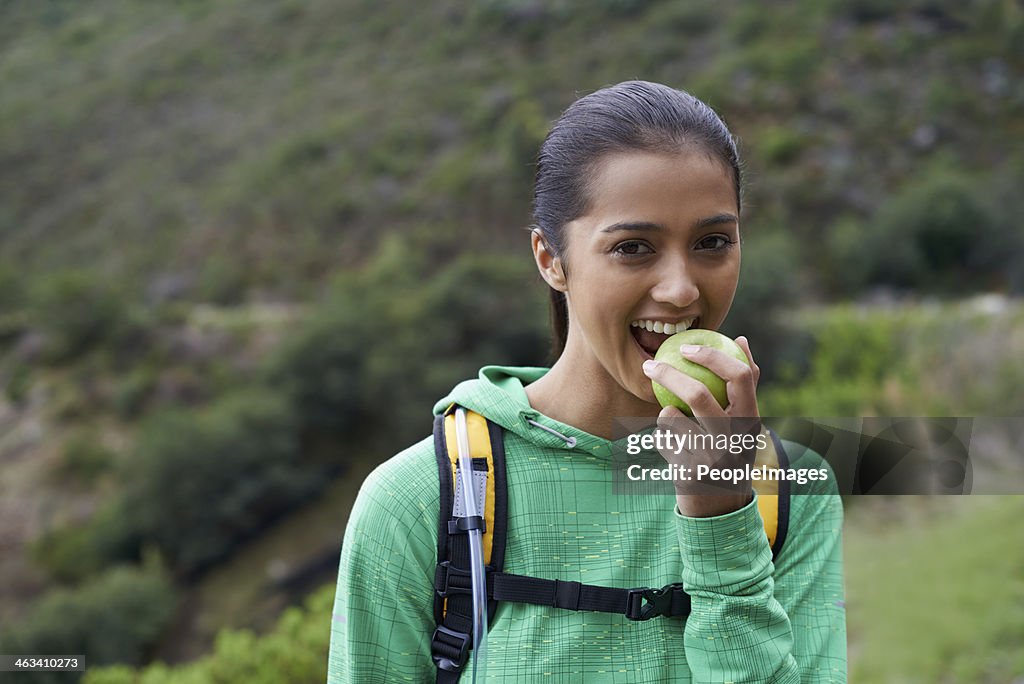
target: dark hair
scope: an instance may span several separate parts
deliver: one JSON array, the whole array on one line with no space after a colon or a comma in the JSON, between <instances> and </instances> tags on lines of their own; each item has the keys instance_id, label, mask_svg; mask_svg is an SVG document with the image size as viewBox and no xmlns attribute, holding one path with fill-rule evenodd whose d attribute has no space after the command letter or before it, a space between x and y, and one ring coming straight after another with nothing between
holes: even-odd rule
<instances>
[{"instance_id":1,"label":"dark hair","mask_svg":"<svg viewBox=\"0 0 1024 684\"><path fill-rule=\"evenodd\" d=\"M736 142L721 118L705 103L689 94L660 84L643 81L627 81L597 91L579 99L566 109L548 133L538 154L533 207L533 229L539 229L548 250L560 259L566 276L564 226L584 214L588 210L589 188L596 167L606 154L629 151L674 152L688 145L698 146L721 161L731 172L736 190L737 208L741 206L741 171ZM564 351L568 329L567 306L564 293L551 288L551 315L554 338L552 351L555 359Z\"/></svg>"}]
</instances>

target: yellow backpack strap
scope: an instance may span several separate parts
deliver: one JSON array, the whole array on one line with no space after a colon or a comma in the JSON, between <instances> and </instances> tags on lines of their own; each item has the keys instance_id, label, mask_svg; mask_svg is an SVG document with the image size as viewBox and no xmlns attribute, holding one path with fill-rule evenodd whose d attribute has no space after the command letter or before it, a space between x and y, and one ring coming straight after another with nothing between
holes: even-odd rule
<instances>
[{"instance_id":1,"label":"yellow backpack strap","mask_svg":"<svg viewBox=\"0 0 1024 684\"><path fill-rule=\"evenodd\" d=\"M777 556L784 542L788 527L790 493L788 480L754 480L752 484L757 493L759 513L763 521L766 534L772 549L773 559ZM787 468L789 464L787 455L777 435L768 428L762 428L766 438L766 448L757 450L753 467L759 469L763 465L770 469Z\"/></svg>"},{"instance_id":2,"label":"yellow backpack strap","mask_svg":"<svg viewBox=\"0 0 1024 684\"><path fill-rule=\"evenodd\" d=\"M487 481L484 512L485 527L482 539L485 564L490 564L492 555L495 514L495 483L494 478L495 466L488 421L480 414L467 410L466 414L471 458L485 458L487 462ZM456 466L459 456L456 437L454 409L454 404L444 415L444 432L446 445L452 476L452 483L456 482Z\"/></svg>"}]
</instances>

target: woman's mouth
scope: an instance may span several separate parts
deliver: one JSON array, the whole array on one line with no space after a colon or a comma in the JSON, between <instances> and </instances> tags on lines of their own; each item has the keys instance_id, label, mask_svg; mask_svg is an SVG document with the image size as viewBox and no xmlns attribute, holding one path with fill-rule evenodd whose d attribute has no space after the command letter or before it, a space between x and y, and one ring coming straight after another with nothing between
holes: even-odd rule
<instances>
[{"instance_id":1,"label":"woman's mouth","mask_svg":"<svg viewBox=\"0 0 1024 684\"><path fill-rule=\"evenodd\" d=\"M700 317L696 317L674 322L655 321L648 319L638 319L631 322L631 334L645 358L653 358L657 351L665 340L673 334L689 329L699 327Z\"/></svg>"}]
</instances>

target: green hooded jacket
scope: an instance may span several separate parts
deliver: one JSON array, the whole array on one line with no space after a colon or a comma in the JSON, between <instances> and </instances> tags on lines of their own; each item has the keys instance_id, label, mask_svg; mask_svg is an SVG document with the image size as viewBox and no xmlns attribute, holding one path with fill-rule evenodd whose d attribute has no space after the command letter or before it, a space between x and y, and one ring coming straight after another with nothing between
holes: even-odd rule
<instances>
[{"instance_id":1,"label":"green hooded jacket","mask_svg":"<svg viewBox=\"0 0 1024 684\"><path fill-rule=\"evenodd\" d=\"M616 495L612 493L611 442L549 418L530 408L524 386L542 376L548 369L486 366L477 379L461 383L433 408L437 415L454 402L482 414L504 428L508 484L508 521L504 572L621 588L658 587L681 581L692 602L689 617L632 621L618 614L572 611L521 603L500 603L487 637L486 661L477 666L485 682L845 682L847 674L845 613L841 550L842 504L831 478L792 488L788 536L774 563L755 500L738 511L708 519L680 516L673 497ZM439 483L432 437L426 438L378 466L363 482L345 531L332 624L328 684L354 683L433 682L437 677L429 646L435 626L433 608L439 508ZM783 442L793 468L829 468L817 454L792 442ZM461 679L470 682L474 654Z\"/></svg>"}]
</instances>

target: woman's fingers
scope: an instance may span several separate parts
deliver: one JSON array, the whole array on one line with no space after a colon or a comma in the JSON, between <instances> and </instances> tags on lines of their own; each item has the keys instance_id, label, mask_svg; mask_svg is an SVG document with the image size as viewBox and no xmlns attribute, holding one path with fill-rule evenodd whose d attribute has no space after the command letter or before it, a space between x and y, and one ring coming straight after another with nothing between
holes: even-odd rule
<instances>
[{"instance_id":1,"label":"woman's fingers","mask_svg":"<svg viewBox=\"0 0 1024 684\"><path fill-rule=\"evenodd\" d=\"M721 350L703 345L683 345L681 349L683 356L688 360L705 367L727 382L736 381L742 381L747 377L752 377L752 366L740 360ZM694 351L684 351L692 347Z\"/></svg>"},{"instance_id":2,"label":"woman's fingers","mask_svg":"<svg viewBox=\"0 0 1024 684\"><path fill-rule=\"evenodd\" d=\"M755 386L756 386L759 380L760 371L759 366L755 363L749 346L749 342L745 336L738 336L735 341L743 349L748 358L753 373Z\"/></svg>"},{"instance_id":3,"label":"woman's fingers","mask_svg":"<svg viewBox=\"0 0 1024 684\"><path fill-rule=\"evenodd\" d=\"M644 363L644 371L646 375L663 386L688 404L696 417L751 416L758 416L756 388L759 377L759 368L754 364L748 341L742 336L736 339L750 361L749 365L721 350L703 345L684 345L681 349L683 356L688 360L704 367L726 382L727 414L704 384L666 363L650 360Z\"/></svg>"},{"instance_id":4,"label":"woman's fingers","mask_svg":"<svg viewBox=\"0 0 1024 684\"><path fill-rule=\"evenodd\" d=\"M662 408L658 417L660 422L664 419L672 419L686 416L677 407L670 405Z\"/></svg>"},{"instance_id":5,"label":"woman's fingers","mask_svg":"<svg viewBox=\"0 0 1024 684\"><path fill-rule=\"evenodd\" d=\"M694 351L683 351L684 358L705 367L719 377L726 381L726 391L730 413L734 415L757 415L756 389L758 372L752 361L750 365L721 350L705 346L697 346ZM747 346L744 350L749 359L753 359ZM741 348L746 345L746 339L741 337L743 341Z\"/></svg>"},{"instance_id":6,"label":"woman's fingers","mask_svg":"<svg viewBox=\"0 0 1024 684\"><path fill-rule=\"evenodd\" d=\"M664 429L677 430L686 429L692 431L702 431L702 429L696 421L685 414L677 407L669 405L663 408L660 412L657 421L658 427Z\"/></svg>"},{"instance_id":7,"label":"woman's fingers","mask_svg":"<svg viewBox=\"0 0 1024 684\"><path fill-rule=\"evenodd\" d=\"M686 403L698 418L708 416L720 417L725 416L725 412L705 384L689 376L668 364L652 360L644 361L643 369L647 376L670 391Z\"/></svg>"}]
</instances>

